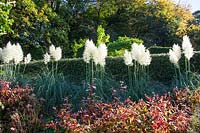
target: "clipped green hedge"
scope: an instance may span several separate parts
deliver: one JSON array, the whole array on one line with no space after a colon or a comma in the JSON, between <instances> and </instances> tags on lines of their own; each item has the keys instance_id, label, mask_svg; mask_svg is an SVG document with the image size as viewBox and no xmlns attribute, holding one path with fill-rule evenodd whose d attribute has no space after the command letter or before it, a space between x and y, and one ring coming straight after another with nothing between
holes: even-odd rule
<instances>
[{"instance_id":1,"label":"clipped green hedge","mask_svg":"<svg viewBox=\"0 0 200 133\"><path fill-rule=\"evenodd\" d=\"M154 54L167 53L170 51L168 50L172 48L171 47L167 47L157 46L152 46L148 48L150 52L150 53Z\"/></svg>"},{"instance_id":2,"label":"clipped green hedge","mask_svg":"<svg viewBox=\"0 0 200 133\"><path fill-rule=\"evenodd\" d=\"M174 75L174 68L173 64L170 63L168 55L164 56L153 55L151 64L149 67L149 71L150 75L153 80L167 83L168 82L172 80ZM58 71L63 71L64 75L69 76L69 77L72 81L81 83L85 78L85 64L82 58L76 58L74 59L62 59L62 60L58 62ZM126 81L127 79L127 67L124 63L122 57L108 57L106 60L106 64L105 68L107 73L115 79L119 81ZM42 61L36 61L38 62L33 62L27 65L26 68L26 73L33 76L38 73L39 73L45 69L42 68L46 67ZM200 53L194 55L194 56L191 60L191 70L194 72L200 72L200 67L199 63L200 59ZM185 68L183 67L184 63L184 60L182 59L180 65L181 63L181 68ZM51 65L51 63L48 64Z\"/></svg>"}]
</instances>

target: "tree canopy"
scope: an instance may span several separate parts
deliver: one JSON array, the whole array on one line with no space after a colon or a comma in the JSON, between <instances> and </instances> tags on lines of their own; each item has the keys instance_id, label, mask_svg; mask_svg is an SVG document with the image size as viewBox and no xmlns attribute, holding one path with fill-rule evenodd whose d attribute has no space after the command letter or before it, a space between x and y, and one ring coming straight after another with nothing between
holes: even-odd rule
<instances>
[{"instance_id":1,"label":"tree canopy","mask_svg":"<svg viewBox=\"0 0 200 133\"><path fill-rule=\"evenodd\" d=\"M22 44L24 49L27 49L27 52L34 52L38 50L42 53L44 53L47 47L52 44L60 46L64 49L64 57L72 57L73 53L73 44L81 39L92 39L97 43L100 36L97 35L98 27L101 25L104 31L105 28L105 34L110 36L110 41L114 41L118 39L119 36L124 36L142 39L145 45L150 46L155 45L168 46L172 46L173 43L180 43L182 36L189 33L192 36L196 36L197 28L199 23L198 19L199 17L198 12L193 14L192 14L190 10L174 3L170 0L92 0L37 0L16 0L16 3L14 7L0 5L0 33L8 33L3 35L0 38L1 45L5 45L9 40L13 42L18 42ZM195 18L197 23L194 23ZM5 4L5 1L1 2ZM194 43L199 43L198 41Z\"/></svg>"}]
</instances>

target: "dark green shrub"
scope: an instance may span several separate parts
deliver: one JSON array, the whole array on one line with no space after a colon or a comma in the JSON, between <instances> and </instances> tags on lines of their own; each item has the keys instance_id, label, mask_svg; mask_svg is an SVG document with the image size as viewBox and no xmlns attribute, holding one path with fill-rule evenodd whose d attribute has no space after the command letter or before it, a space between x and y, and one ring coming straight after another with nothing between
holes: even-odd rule
<instances>
[{"instance_id":1,"label":"dark green shrub","mask_svg":"<svg viewBox=\"0 0 200 133\"><path fill-rule=\"evenodd\" d=\"M62 98L71 96L70 102L77 102L75 94L76 96L81 90L81 95L78 99L80 100L86 93L87 88L85 83L86 77L86 63L80 57L75 59L63 59L58 62L58 73L63 73L63 77L67 77L67 79L61 77L62 81L58 76L58 79L53 86L53 90L58 90L59 87L63 92L64 95L66 90L67 92L65 96L58 100L64 99ZM151 64L148 69L150 77L150 81L148 85L148 91L145 91L146 94L150 95L154 92L156 93L163 94L164 92L171 91L169 88L172 88L177 86L175 82L175 75L174 66L169 60L169 58L166 54L165 56L153 55ZM106 60L105 73L106 71L105 81L100 81L99 79L95 79L95 84L97 87L102 89L103 93L99 93L98 88L97 90L97 95L103 99L100 100L106 101L110 101L109 95L111 94L111 88L119 86L119 81L124 81L127 86L128 84L128 69L124 62L122 57L107 57ZM43 68L46 67L42 61L37 62L33 63L27 65L25 74L33 76L31 77L36 77L36 73L42 73ZM195 54L191 61L191 68L192 72L197 72L197 74L200 70L198 61L200 57L200 54ZM38 82L39 83L35 89L42 86L44 91L49 85L46 79L50 82L48 76L46 78L44 74L44 76L35 78ZM184 72L184 57L180 61L180 66L182 71ZM54 106L57 101L53 100ZM198 78L198 80L196 85L200 84ZM74 86L71 86L71 82L73 82ZM101 84L103 84L103 88L100 87ZM105 95L98 95L98 94L107 94ZM51 63L48 64L51 65ZM51 66L48 67L51 68Z\"/></svg>"}]
</instances>

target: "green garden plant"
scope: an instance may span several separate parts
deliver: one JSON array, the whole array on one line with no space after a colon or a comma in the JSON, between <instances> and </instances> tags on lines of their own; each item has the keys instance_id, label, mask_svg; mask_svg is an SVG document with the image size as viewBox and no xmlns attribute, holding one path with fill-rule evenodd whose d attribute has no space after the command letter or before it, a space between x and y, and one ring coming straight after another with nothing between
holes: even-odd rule
<instances>
[{"instance_id":1,"label":"green garden plant","mask_svg":"<svg viewBox=\"0 0 200 133\"><path fill-rule=\"evenodd\" d=\"M99 25L97 29L97 46L99 46L101 44L105 44L109 42L110 37L111 36L105 33L105 29L101 26L103 25Z\"/></svg>"},{"instance_id":2,"label":"green garden plant","mask_svg":"<svg viewBox=\"0 0 200 133\"><path fill-rule=\"evenodd\" d=\"M38 76L34 77L36 78L34 82L35 82L34 86L35 88L34 90L37 96L37 97L41 98L45 98L44 99L46 103L45 110L51 110L51 108L57 104L61 103L62 99L64 98L63 95L65 95L63 91L64 91L62 87L62 82L65 81L64 77L62 74L58 74L57 70L58 64L58 60L60 60L62 56L62 51L60 47L56 47L56 49L54 45L52 45L49 47L49 51L50 55L48 53L44 54L44 62L46 65L46 67L43 71L42 69L42 73L36 75ZM49 68L48 64L51 58L53 59L51 62L51 68Z\"/></svg>"},{"instance_id":3,"label":"green garden plant","mask_svg":"<svg viewBox=\"0 0 200 133\"><path fill-rule=\"evenodd\" d=\"M70 102L73 103L75 109L79 106L79 102L82 98L86 96L86 93L83 86L83 89L82 86L76 85L68 79L66 75L64 77L63 72L58 71L58 62L61 58L62 56L62 52L60 47L54 48L56 47L52 44L49 48L49 55L48 53L44 54L44 58L45 68L43 68L41 73L37 74L34 78L32 82L34 87L34 91L38 98L43 98L45 101L45 105L43 109L48 113L52 112L53 107L55 107L63 103L65 97L66 97L70 98Z\"/></svg>"},{"instance_id":4,"label":"green garden plant","mask_svg":"<svg viewBox=\"0 0 200 133\"><path fill-rule=\"evenodd\" d=\"M143 42L141 39L128 37L124 36L126 37L121 37L120 35L117 40L109 43L108 46L108 55L111 56L122 56L124 52L126 49L131 50L131 47L133 43L142 44Z\"/></svg>"},{"instance_id":5,"label":"green garden plant","mask_svg":"<svg viewBox=\"0 0 200 133\"><path fill-rule=\"evenodd\" d=\"M103 79L106 79L105 75L105 71L104 67L106 63L105 60L106 62L105 58L107 57L107 48L105 44L100 44L97 48L95 45L93 42L94 41L87 40L85 45L85 49L83 54L83 58L86 63L86 84L94 85L95 83L96 82L99 86L96 90L97 95L100 96L106 96L104 91L103 88L103 81L106 81Z\"/></svg>"},{"instance_id":6,"label":"green garden plant","mask_svg":"<svg viewBox=\"0 0 200 133\"><path fill-rule=\"evenodd\" d=\"M80 52L80 49L84 47L86 40L87 39L81 39L77 42L78 41L74 41L74 43L72 47L73 53L73 58L80 57L79 52L80 54L79 50Z\"/></svg>"},{"instance_id":7,"label":"green garden plant","mask_svg":"<svg viewBox=\"0 0 200 133\"><path fill-rule=\"evenodd\" d=\"M11 44L11 42L8 42L6 46L2 50L0 47L0 59L3 63L4 64L0 66L0 70L1 72L0 76L2 80L17 82L17 78L23 75L24 71L25 71L26 64L28 64L31 60L31 56L29 53L28 55L24 57L23 51L20 44L19 43L15 44ZM22 60L24 64L25 64L22 73L21 70L21 66Z\"/></svg>"},{"instance_id":8,"label":"green garden plant","mask_svg":"<svg viewBox=\"0 0 200 133\"><path fill-rule=\"evenodd\" d=\"M174 64L175 75L175 79L176 81L175 85L179 87L189 87L191 89L195 89L199 87L200 83L199 76L194 72L192 72L190 66L191 68L190 59L193 57L194 53L192 46L192 45L188 36L187 35L183 37L182 47L183 53L185 57L184 58L184 64L182 67L179 63L180 58L181 60L181 53L182 55L181 47L177 45L173 45L173 49L169 51L169 57L170 61Z\"/></svg>"},{"instance_id":9,"label":"green garden plant","mask_svg":"<svg viewBox=\"0 0 200 133\"><path fill-rule=\"evenodd\" d=\"M128 66L128 70L129 88L128 95L130 95L132 99L139 100L145 93L147 94L148 92L146 88L147 88L149 80L148 69L149 64L150 66L151 60L151 56L148 50L141 44L140 45L135 43L133 45L132 43L132 48L131 52L129 52L126 50L124 54L124 61L127 66ZM133 62L134 59L134 64Z\"/></svg>"}]
</instances>

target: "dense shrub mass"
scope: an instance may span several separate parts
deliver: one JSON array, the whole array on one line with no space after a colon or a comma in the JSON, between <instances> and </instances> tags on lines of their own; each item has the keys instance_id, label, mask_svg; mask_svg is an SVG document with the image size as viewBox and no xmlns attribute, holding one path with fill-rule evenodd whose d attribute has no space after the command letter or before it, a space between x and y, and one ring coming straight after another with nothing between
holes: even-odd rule
<instances>
[{"instance_id":1,"label":"dense shrub mass","mask_svg":"<svg viewBox=\"0 0 200 133\"><path fill-rule=\"evenodd\" d=\"M72 113L70 106L67 102L68 101L66 98L66 102L61 110L57 112L57 118L46 125L48 128L52 128L57 131L76 132L158 132L163 132L167 133L172 132L185 132L190 130L190 120L192 116L191 112L192 110L190 100L190 91L187 89L179 90L175 89L173 94L166 94L161 96L155 95L151 97L146 96L146 100L141 100L137 102L134 102L128 99L121 103L116 97L116 100L110 103L103 103L100 101L96 101L93 99L94 95L91 91L84 105L84 108L76 113ZM90 90L94 89L91 85Z\"/></svg>"},{"instance_id":2,"label":"dense shrub mass","mask_svg":"<svg viewBox=\"0 0 200 133\"><path fill-rule=\"evenodd\" d=\"M32 91L30 87L22 88L17 85L13 86L11 83L0 80L0 132L34 132L39 125L39 105L34 95L31 94Z\"/></svg>"},{"instance_id":3,"label":"dense shrub mass","mask_svg":"<svg viewBox=\"0 0 200 133\"><path fill-rule=\"evenodd\" d=\"M174 69L173 64L170 63L169 58L168 56L156 56L156 55L152 57L152 62L149 67L150 73L149 73L152 80L163 82L169 82L174 79L173 78L174 74ZM81 83L80 82L85 79L85 67L86 67L84 62L83 59L79 58L74 58L76 59L63 59L59 61L58 66L58 71L61 69L65 76L66 75L70 77L72 81ZM127 70L122 57L110 57L106 58L106 64L105 68L107 73L113 77L115 79L119 81L124 81L129 78L128 77ZM41 72L42 68L46 67L42 61L38 61L34 63L27 64L26 69L26 73L28 73L34 75ZM195 72L200 72L199 62L200 58L200 54L196 53L191 60L191 70ZM184 64L184 60L181 60L180 65L183 66ZM159 72L158 70L159 67Z\"/></svg>"},{"instance_id":4,"label":"dense shrub mass","mask_svg":"<svg viewBox=\"0 0 200 133\"><path fill-rule=\"evenodd\" d=\"M195 132L199 131L200 119L199 115L200 109L200 89L191 92L189 89L182 89L180 90L176 89L171 93L167 93L161 96L154 94L154 96L149 96L136 102L131 101L128 97L125 101L121 101L118 97L118 93L114 89L112 93L113 101L108 103L100 101L95 92L96 86L90 85L88 91L88 95L82 102L81 108L77 112L72 111L72 107L67 97L64 100L65 102L62 107L58 109L54 107L55 112L54 117L48 118L49 119L56 118L49 122L44 122L45 128L38 125L43 125L39 116L41 116L39 102L35 98L30 87L22 88L18 85L14 85L9 82L0 81L0 132L34 132L39 130L48 131L46 132L53 130L57 132L95 132L156 132L154 133L163 132L167 133L174 132Z\"/></svg>"}]
</instances>

